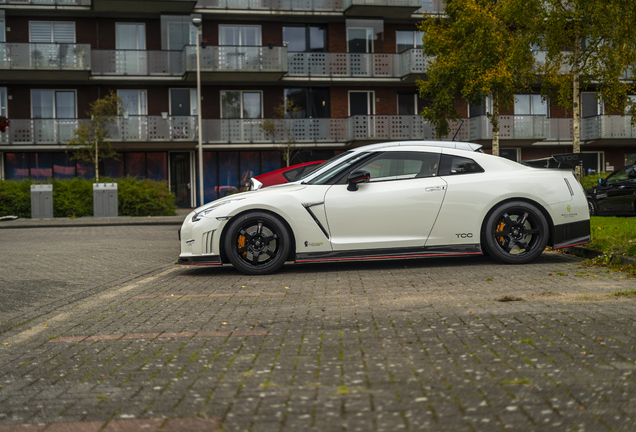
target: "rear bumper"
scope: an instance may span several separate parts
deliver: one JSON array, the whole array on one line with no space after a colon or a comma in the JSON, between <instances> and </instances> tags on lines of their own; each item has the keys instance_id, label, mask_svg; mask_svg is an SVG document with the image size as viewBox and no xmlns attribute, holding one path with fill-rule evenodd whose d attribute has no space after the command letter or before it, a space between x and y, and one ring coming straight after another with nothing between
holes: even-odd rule
<instances>
[{"instance_id":1,"label":"rear bumper","mask_svg":"<svg viewBox=\"0 0 636 432\"><path fill-rule=\"evenodd\" d=\"M557 249L584 244L589 242L591 239L590 220L584 220L560 225L556 225L553 229L552 238L553 248Z\"/></svg>"}]
</instances>

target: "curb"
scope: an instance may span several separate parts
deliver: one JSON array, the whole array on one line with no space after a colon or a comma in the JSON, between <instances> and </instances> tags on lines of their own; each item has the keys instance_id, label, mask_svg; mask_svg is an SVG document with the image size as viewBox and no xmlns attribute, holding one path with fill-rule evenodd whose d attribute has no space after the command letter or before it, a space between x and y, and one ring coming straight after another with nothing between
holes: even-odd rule
<instances>
[{"instance_id":1,"label":"curb","mask_svg":"<svg viewBox=\"0 0 636 432\"><path fill-rule=\"evenodd\" d=\"M163 217L123 217L101 218L84 218L72 219L68 218L48 219L50 220L42 219L35 220L27 219L18 219L11 221L0 222L0 229L44 228L90 227L103 226L128 226L151 225L172 225L181 226L186 216L165 216Z\"/></svg>"},{"instance_id":2,"label":"curb","mask_svg":"<svg viewBox=\"0 0 636 432\"><path fill-rule=\"evenodd\" d=\"M570 247L564 248L565 252L581 257L588 258L593 258L605 255L603 252L593 249L583 247L579 246ZM618 260L621 264L626 265L632 265L636 266L636 257L627 256L610 254L610 260Z\"/></svg>"}]
</instances>

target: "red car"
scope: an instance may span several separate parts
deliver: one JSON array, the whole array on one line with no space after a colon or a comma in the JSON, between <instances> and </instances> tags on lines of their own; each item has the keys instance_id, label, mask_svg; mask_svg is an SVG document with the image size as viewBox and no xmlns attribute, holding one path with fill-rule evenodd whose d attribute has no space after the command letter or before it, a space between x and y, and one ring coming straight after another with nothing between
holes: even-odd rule
<instances>
[{"instance_id":1,"label":"red car","mask_svg":"<svg viewBox=\"0 0 636 432\"><path fill-rule=\"evenodd\" d=\"M311 172L325 161L314 161L295 165L283 168L254 177L250 179L250 186L249 190L256 190L265 187L286 183L297 179Z\"/></svg>"}]
</instances>

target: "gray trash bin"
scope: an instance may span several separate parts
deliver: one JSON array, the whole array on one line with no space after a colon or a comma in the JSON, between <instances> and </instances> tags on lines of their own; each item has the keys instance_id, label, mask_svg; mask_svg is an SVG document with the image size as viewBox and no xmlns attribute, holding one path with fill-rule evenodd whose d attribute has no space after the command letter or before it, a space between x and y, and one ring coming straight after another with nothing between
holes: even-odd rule
<instances>
[{"instance_id":1,"label":"gray trash bin","mask_svg":"<svg viewBox=\"0 0 636 432\"><path fill-rule=\"evenodd\" d=\"M31 199L31 219L38 219L53 218L53 197L52 192L53 188L51 184L39 185L32 184L30 189Z\"/></svg>"},{"instance_id":2,"label":"gray trash bin","mask_svg":"<svg viewBox=\"0 0 636 432\"><path fill-rule=\"evenodd\" d=\"M104 184L94 183L93 186L94 210L94 217L118 217L118 188L116 183L109 184L103 183Z\"/></svg>"}]
</instances>

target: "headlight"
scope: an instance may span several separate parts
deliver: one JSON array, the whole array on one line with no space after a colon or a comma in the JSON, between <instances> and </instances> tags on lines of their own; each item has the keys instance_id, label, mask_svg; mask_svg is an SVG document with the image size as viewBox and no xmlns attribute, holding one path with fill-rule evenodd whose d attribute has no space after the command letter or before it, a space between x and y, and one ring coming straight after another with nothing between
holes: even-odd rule
<instances>
[{"instance_id":1,"label":"headlight","mask_svg":"<svg viewBox=\"0 0 636 432\"><path fill-rule=\"evenodd\" d=\"M206 216L217 208L225 204L227 204L234 201L238 201L244 199L242 198L237 198L233 199L230 199L222 201L212 207L203 210L195 214L192 219L192 222L196 222L200 220L201 218L206 217Z\"/></svg>"}]
</instances>

